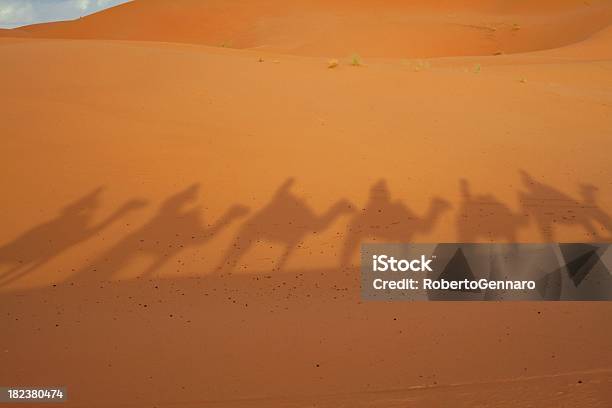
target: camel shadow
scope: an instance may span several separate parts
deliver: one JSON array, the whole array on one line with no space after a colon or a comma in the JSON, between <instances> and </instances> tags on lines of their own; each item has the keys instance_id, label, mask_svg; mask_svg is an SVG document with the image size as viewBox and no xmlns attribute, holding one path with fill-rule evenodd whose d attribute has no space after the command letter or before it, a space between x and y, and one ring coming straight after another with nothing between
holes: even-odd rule
<instances>
[{"instance_id":1,"label":"camel shadow","mask_svg":"<svg viewBox=\"0 0 612 408\"><path fill-rule=\"evenodd\" d=\"M521 177L526 191L520 192L519 197L525 213L533 217L543 238L547 242L556 242L556 227L560 225L580 225L594 241L612 240L612 217L601 208L596 199L597 188L589 184L581 184L581 199L577 200L553 187L536 180L527 172L521 170Z\"/></svg>"},{"instance_id":2,"label":"camel shadow","mask_svg":"<svg viewBox=\"0 0 612 408\"><path fill-rule=\"evenodd\" d=\"M365 240L375 240L380 239L389 242L410 242L415 234L425 234L432 231L440 216L452 207L449 202L439 197L434 197L430 202L429 208L423 216L419 216L411 210L400 200L392 200L390 192L385 180L380 180L371 187L368 200L364 208L353 216L349 222L340 260L342 267L350 266L353 255L357 252L361 242Z\"/></svg>"},{"instance_id":3,"label":"camel shadow","mask_svg":"<svg viewBox=\"0 0 612 408\"><path fill-rule=\"evenodd\" d=\"M491 242L508 242L512 243L517 242L517 233L520 228L527 225L528 221L526 216L518 213L514 213L510 208L498 200L491 194L483 194L473 195L468 181L463 178L460 182L460 188L462 199L456 217L456 223L458 242L463 243L469 243L478 242L481 238Z\"/></svg>"},{"instance_id":4,"label":"camel shadow","mask_svg":"<svg viewBox=\"0 0 612 408\"><path fill-rule=\"evenodd\" d=\"M125 216L130 212L146 206L146 200L129 200L105 219L97 224L92 223L96 211L100 205L100 196L104 188L100 187L64 207L59 215L55 218L31 229L4 246L0 247L0 265L8 265L8 269L0 274L0 286L4 286L25 276L44 265L52 259L74 246L85 241Z\"/></svg>"},{"instance_id":5,"label":"camel shadow","mask_svg":"<svg viewBox=\"0 0 612 408\"><path fill-rule=\"evenodd\" d=\"M291 254L309 234L322 232L327 228L339 217L352 212L352 207L349 201L342 199L334 203L327 211L320 215L315 213L304 200L293 194L290 189L294 182L294 178L288 178L276 191L270 202L243 223L240 228L217 270L231 272L238 262L253 245L260 241L265 241L284 245L285 249L273 270L282 270Z\"/></svg>"},{"instance_id":6,"label":"camel shadow","mask_svg":"<svg viewBox=\"0 0 612 408\"><path fill-rule=\"evenodd\" d=\"M126 236L102 254L89 265L83 268L74 275L70 280L83 281L100 281L111 280L116 273L142 254L152 259L149 265L140 276L151 277L170 260L189 246L198 246L207 242L235 220L247 214L248 208L241 205L235 205L230 208L212 225L207 225L202 218L201 206L193 204L197 199L199 188L199 184L195 184L166 199L161 205L156 215L135 231Z\"/></svg>"}]
</instances>

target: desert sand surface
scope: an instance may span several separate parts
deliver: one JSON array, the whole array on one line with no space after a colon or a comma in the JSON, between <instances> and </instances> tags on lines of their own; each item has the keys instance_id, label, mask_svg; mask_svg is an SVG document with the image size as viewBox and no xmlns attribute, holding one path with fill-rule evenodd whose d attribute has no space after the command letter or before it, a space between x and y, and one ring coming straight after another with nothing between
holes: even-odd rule
<instances>
[{"instance_id":1,"label":"desert sand surface","mask_svg":"<svg viewBox=\"0 0 612 408\"><path fill-rule=\"evenodd\" d=\"M612 4L606 1L525 1L389 2L389 6L367 1L281 2L270 0L244 2L135 1L76 21L38 25L0 32L0 110L2 211L0 221L0 385L67 385L70 397L65 406L86 407L414 407L609 407L612 403L611 304L607 302L537 303L370 303L359 299L358 249L361 242L609 242L612 238ZM328 68L330 57L339 60L335 69Z\"/></svg>"}]
</instances>

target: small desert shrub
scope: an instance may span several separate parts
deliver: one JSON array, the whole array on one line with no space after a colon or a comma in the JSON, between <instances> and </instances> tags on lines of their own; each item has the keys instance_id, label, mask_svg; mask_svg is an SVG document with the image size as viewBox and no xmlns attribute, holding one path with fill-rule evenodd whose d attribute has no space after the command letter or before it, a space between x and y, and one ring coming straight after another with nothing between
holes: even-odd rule
<instances>
[{"instance_id":1,"label":"small desert shrub","mask_svg":"<svg viewBox=\"0 0 612 408\"><path fill-rule=\"evenodd\" d=\"M428 61L420 60L420 59L416 61L415 67L415 71L420 71L425 70L430 68L430 64Z\"/></svg>"},{"instance_id":2,"label":"small desert shrub","mask_svg":"<svg viewBox=\"0 0 612 408\"><path fill-rule=\"evenodd\" d=\"M355 66L363 66L362 61L360 56L356 54L355 54L351 56L351 58L350 65Z\"/></svg>"}]
</instances>

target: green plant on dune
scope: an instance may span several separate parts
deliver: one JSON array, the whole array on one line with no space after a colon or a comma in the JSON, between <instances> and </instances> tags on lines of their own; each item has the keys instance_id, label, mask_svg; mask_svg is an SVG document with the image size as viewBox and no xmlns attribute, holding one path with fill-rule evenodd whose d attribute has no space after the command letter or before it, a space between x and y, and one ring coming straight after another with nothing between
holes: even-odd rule
<instances>
[{"instance_id":1,"label":"green plant on dune","mask_svg":"<svg viewBox=\"0 0 612 408\"><path fill-rule=\"evenodd\" d=\"M428 61L424 61L424 60L423 60L420 59L416 60L414 69L416 72L429 69L430 68L430 64Z\"/></svg>"},{"instance_id":2,"label":"green plant on dune","mask_svg":"<svg viewBox=\"0 0 612 408\"><path fill-rule=\"evenodd\" d=\"M360 56L356 54L355 54L351 56L351 58L350 65L355 66L363 66L362 61Z\"/></svg>"}]
</instances>

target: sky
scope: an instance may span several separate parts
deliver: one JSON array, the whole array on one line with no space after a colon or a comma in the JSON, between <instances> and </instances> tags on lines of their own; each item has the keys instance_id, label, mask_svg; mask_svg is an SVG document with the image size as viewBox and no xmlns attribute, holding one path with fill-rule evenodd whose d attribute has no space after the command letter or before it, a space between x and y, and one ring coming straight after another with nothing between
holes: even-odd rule
<instances>
[{"instance_id":1,"label":"sky","mask_svg":"<svg viewBox=\"0 0 612 408\"><path fill-rule=\"evenodd\" d=\"M12 28L20 26L43 22L74 19L110 7L129 1L130 0L0 0L0 28Z\"/></svg>"}]
</instances>

